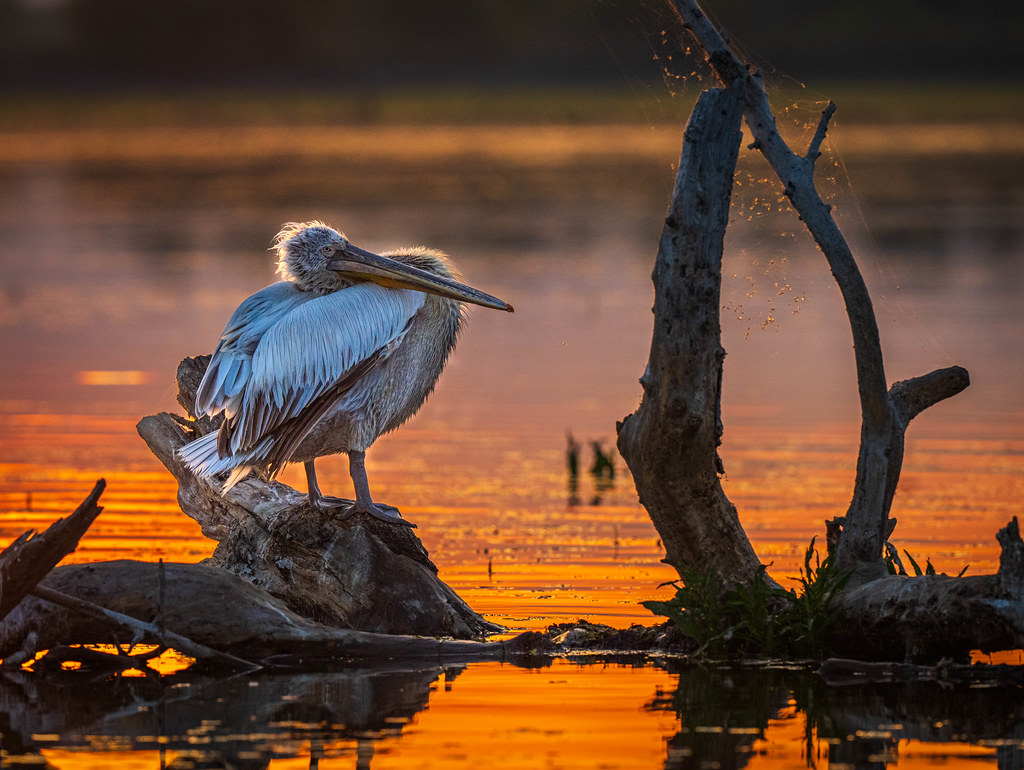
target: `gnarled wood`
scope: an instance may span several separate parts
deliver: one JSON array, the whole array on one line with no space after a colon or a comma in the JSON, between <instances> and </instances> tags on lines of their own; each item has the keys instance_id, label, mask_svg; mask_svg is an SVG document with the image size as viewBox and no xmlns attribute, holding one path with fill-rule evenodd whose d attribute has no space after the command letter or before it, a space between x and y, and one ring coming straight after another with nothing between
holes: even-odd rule
<instances>
[{"instance_id":1,"label":"gnarled wood","mask_svg":"<svg viewBox=\"0 0 1024 770\"><path fill-rule=\"evenodd\" d=\"M37 585L32 592L33 596L78 614L86 616L103 624L125 631L133 638L149 638L198 659L247 670L259 669L258 665L252 663L195 642L187 637L164 628L162 613L158 613L153 622L146 622L100 606L96 604L45 586Z\"/></svg>"},{"instance_id":2,"label":"gnarled wood","mask_svg":"<svg viewBox=\"0 0 1024 770\"><path fill-rule=\"evenodd\" d=\"M826 259L843 297L852 332L862 419L861 439L852 501L836 529L836 565L852 572L854 585L884 576L883 547L895 524L888 518L902 463L904 434L909 420L922 409L963 390L968 384L966 370L954 367L887 389L878 328L868 291L851 250L831 214L831 207L820 198L814 183L815 162L835 108L831 103L823 112L818 127L805 155L796 155L780 137L762 81L735 53L694 0L673 0L685 26L706 53L714 72L725 85L742 87L746 95L745 118L755 140L753 146L761 152L783 184L783 190Z\"/></svg>"},{"instance_id":3,"label":"gnarled wood","mask_svg":"<svg viewBox=\"0 0 1024 770\"><path fill-rule=\"evenodd\" d=\"M738 58L693 0L674 0L685 25L703 48L719 78L732 92L743 89L745 117L759 149L779 176L786 194L827 259L845 301L853 338L862 416L861 442L853 497L845 517L828 522L829 548L835 551L834 568L850 573L851 581L832 600L840 615L832 648L842 655L887 659L966 658L973 649L991 651L1024 647L1024 549L1015 519L998 535L1003 551L999 574L961 579L944 576L886 577L882 550L896 523L889 515L902 464L906 427L923 410L962 391L970 383L966 370L953 366L886 387L879 337L871 302L853 255L814 186L814 165L835 107L830 103L804 156L795 155L779 136L761 80ZM723 589L736 577L736 553L750 548L746 535L723 527L715 538L699 515L701 504L713 522L735 519L721 516L724 505L702 490L708 489L708 468L721 433L719 400L722 352L718 335L716 277L706 275L715 263L695 264L693 255L701 244L714 243L719 251L705 248L703 260L719 260L724 216L709 213L722 196L707 197L703 177L692 172L703 163L716 168L722 156L719 146L692 138L716 134L715 118L697 104L686 132L684 159L677 176L677 189L655 271L656 323L641 409L621 425L620 448L637 477L638 490L656 525L668 517L674 532L688 532L689 537L664 538L669 563L716 574ZM689 495L699 503L676 506L689 531L671 519L671 505ZM672 239L672 229L678 221L693 223L685 238ZM674 457L697 458L693 463L672 463ZM732 167L718 171L721 177L731 176Z\"/></svg>"}]
</instances>

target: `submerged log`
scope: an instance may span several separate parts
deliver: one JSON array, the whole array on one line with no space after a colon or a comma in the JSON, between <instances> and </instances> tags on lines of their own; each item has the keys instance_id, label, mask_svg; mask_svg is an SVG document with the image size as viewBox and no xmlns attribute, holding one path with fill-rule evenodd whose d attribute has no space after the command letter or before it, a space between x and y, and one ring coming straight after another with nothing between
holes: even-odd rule
<instances>
[{"instance_id":1,"label":"submerged log","mask_svg":"<svg viewBox=\"0 0 1024 770\"><path fill-rule=\"evenodd\" d=\"M873 660L932 661L948 658L959 661L968 661L971 651L992 652L1024 647L1024 544L1016 517L996 535L1002 547L999 571L993 575L954 577L945 575L891 576L853 587L839 594L836 606L842 617L841 637L834 640L833 648L847 655Z\"/></svg>"},{"instance_id":2,"label":"submerged log","mask_svg":"<svg viewBox=\"0 0 1024 770\"><path fill-rule=\"evenodd\" d=\"M166 580L161 591L158 564L125 560L57 567L39 586L186 636L193 642L244 660L270 666L311 667L353 659L418 658L455 658L467 660L504 658L509 648L505 643L489 643L400 635L388 635L327 627L300 616L251 583L223 569L201 564L165 564ZM0 659L66 644L121 644L153 640L131 628L115 626L89 615L31 596L25 598L0 626ZM212 659L211 664L224 664L224 660Z\"/></svg>"},{"instance_id":3,"label":"submerged log","mask_svg":"<svg viewBox=\"0 0 1024 770\"><path fill-rule=\"evenodd\" d=\"M204 534L220 543L206 564L220 567L251 581L303 617L338 628L349 628L385 634L410 634L475 639L504 629L476 614L437 574L438 570L411 529L384 523L361 514L343 521L310 505L306 496L279 482L267 482L252 475L222 495L220 485L199 479L181 464L175 450L217 426L209 419L195 420L164 413L144 418L138 425L139 434L179 482L178 500L183 511L199 523ZM178 368L179 402L191 416L195 390L209 361L208 355L182 361Z\"/></svg>"}]
</instances>

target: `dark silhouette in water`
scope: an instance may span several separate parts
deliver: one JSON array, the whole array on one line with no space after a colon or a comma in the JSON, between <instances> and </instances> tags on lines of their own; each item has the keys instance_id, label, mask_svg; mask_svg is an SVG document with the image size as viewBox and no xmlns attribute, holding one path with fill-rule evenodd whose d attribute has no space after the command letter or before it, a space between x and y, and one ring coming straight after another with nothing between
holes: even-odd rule
<instances>
[{"instance_id":1,"label":"dark silhouette in water","mask_svg":"<svg viewBox=\"0 0 1024 770\"><path fill-rule=\"evenodd\" d=\"M577 442L571 432L567 431L566 435L567 443L566 458L569 477L569 489L568 506L574 506L580 504L580 499L578 495L579 475L579 453L581 449L581 445Z\"/></svg>"}]
</instances>

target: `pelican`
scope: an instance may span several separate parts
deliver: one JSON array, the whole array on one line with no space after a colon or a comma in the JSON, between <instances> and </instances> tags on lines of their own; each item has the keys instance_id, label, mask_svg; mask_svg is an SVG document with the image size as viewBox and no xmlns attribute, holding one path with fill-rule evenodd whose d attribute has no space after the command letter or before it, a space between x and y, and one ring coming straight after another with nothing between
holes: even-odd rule
<instances>
[{"instance_id":1,"label":"pelican","mask_svg":"<svg viewBox=\"0 0 1024 770\"><path fill-rule=\"evenodd\" d=\"M376 255L355 246L341 233L319 221L286 224L273 241L281 280L244 299L227 323L196 394L195 415L224 415L219 429L178 449L184 464L201 479L228 473L222 495L254 469L271 479L289 462L303 462L310 503L323 510L338 509L343 520L359 512L390 523L409 525L396 508L373 502L365 469L365 453L377 437L399 427L419 409L433 389L465 321L465 303L513 312L512 305L464 284L452 262L441 252L417 246ZM355 500L324 496L319 489L314 463L318 456L347 453Z\"/></svg>"}]
</instances>

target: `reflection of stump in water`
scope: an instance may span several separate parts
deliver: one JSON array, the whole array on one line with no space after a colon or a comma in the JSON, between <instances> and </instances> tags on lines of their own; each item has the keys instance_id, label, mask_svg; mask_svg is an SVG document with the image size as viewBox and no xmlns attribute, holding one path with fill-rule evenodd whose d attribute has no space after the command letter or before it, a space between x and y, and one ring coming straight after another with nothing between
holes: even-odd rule
<instances>
[{"instance_id":1,"label":"reflection of stump in water","mask_svg":"<svg viewBox=\"0 0 1024 770\"><path fill-rule=\"evenodd\" d=\"M310 505L306 496L281 483L249 477L222 496L218 485L198 479L184 467L175 453L180 446L216 428L210 419L192 421L166 413L144 418L137 428L149 447L179 482L178 500L184 512L199 523L205 535L220 543L207 563L230 570L266 590L298 614L329 625L392 634L412 634L472 638L502 630L477 614L441 580L421 543L409 528L393 526L362 515L343 521ZM195 392L209 359L205 356L183 360L178 369L179 403L191 414Z\"/></svg>"},{"instance_id":2,"label":"reflection of stump in water","mask_svg":"<svg viewBox=\"0 0 1024 770\"><path fill-rule=\"evenodd\" d=\"M1024 695L1019 678L993 667L979 671L977 666L951 666L943 672L933 668L906 666L906 675L931 676L931 681L908 681L889 672L884 679L872 681L863 675L843 686L834 686L810 670L775 668L697 668L669 661L661 665L680 676L677 689L658 693L644 708L655 712L674 712L679 722L678 733L668 740L667 768L690 768L715 762L720 767L743 767L751 760L755 741L770 740L772 720L805 720L805 757L814 757L821 744L828 744L827 759L830 764L861 767L875 766L868 758L897 752L900 741L919 741L923 743L1016 743L1024 728ZM999 766L1018 767L1020 751L1007 745Z\"/></svg>"}]
</instances>

